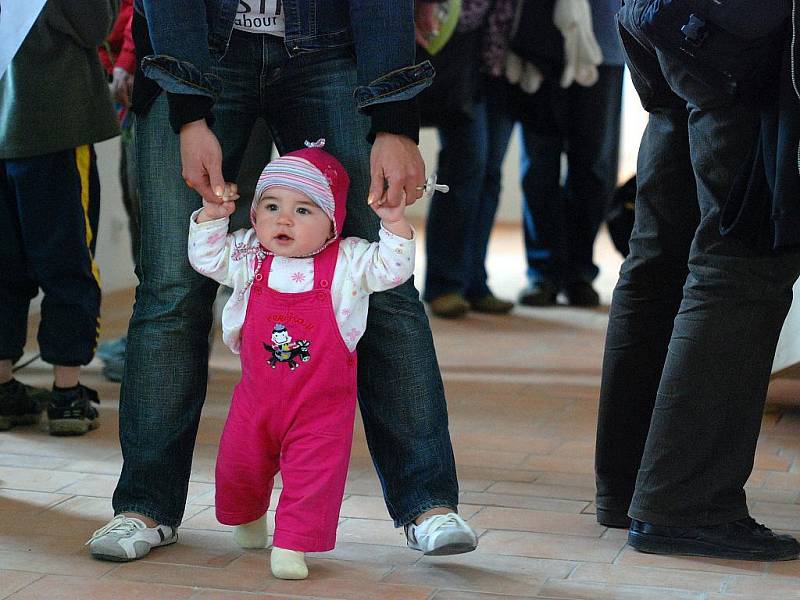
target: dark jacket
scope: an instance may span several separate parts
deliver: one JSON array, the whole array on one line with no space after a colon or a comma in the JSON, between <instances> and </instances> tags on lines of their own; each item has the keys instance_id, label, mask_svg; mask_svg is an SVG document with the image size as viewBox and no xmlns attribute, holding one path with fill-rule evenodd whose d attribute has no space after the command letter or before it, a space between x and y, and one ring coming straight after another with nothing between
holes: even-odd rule
<instances>
[{"instance_id":1,"label":"dark jacket","mask_svg":"<svg viewBox=\"0 0 800 600\"><path fill-rule=\"evenodd\" d=\"M735 236L753 245L776 250L800 250L800 49L792 42L800 33L795 16L785 29L783 50L777 85L761 98L761 129L759 143L754 150L750 168L743 170L733 187L721 215L721 229L723 234Z\"/></svg>"},{"instance_id":2,"label":"dark jacket","mask_svg":"<svg viewBox=\"0 0 800 600\"><path fill-rule=\"evenodd\" d=\"M113 108L104 72L96 51L111 29L118 4L117 0L48 0L0 81L0 159L25 158L69 149L107 139L119 134L118 120Z\"/></svg>"}]
</instances>

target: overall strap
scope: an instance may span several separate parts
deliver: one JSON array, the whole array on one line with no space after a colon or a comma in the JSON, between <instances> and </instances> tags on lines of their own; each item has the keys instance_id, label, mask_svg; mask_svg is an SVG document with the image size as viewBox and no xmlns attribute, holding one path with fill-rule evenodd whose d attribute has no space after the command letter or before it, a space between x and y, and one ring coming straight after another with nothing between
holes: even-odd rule
<instances>
[{"instance_id":1,"label":"overall strap","mask_svg":"<svg viewBox=\"0 0 800 600\"><path fill-rule=\"evenodd\" d=\"M331 289L339 251L340 239L337 238L321 252L314 256L314 289Z\"/></svg>"}]
</instances>

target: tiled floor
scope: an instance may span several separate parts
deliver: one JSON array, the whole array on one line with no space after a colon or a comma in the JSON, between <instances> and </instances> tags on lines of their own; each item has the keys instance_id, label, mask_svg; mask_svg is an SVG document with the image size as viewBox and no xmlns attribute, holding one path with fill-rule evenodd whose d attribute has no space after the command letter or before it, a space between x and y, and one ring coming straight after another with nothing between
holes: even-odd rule
<instances>
[{"instance_id":1,"label":"tiled floor","mask_svg":"<svg viewBox=\"0 0 800 600\"><path fill-rule=\"evenodd\" d=\"M111 516L110 499L121 463L117 434L118 386L104 381L96 364L89 368L84 380L101 391L101 428L83 438L52 438L35 426L0 434L0 599L33 600L146 598L150 599L241 600L264 598L495 600L518 598L744 600L800 598L800 561L770 564L660 557L638 554L625 546L625 533L597 526L593 513L592 453L605 312L562 309L519 309L505 319L476 316L457 322L432 321L449 402L452 434L462 487L462 512L481 536L477 552L450 558L425 558L405 548L403 535L388 522L359 423L336 550L310 558L310 579L302 582L277 581L267 573L268 551L242 551L235 546L228 528L216 523L213 510L213 463L230 391L237 377L237 361L217 342L211 365L210 391L200 429L185 521L179 543L132 564L92 561L82 543ZM800 531L800 412L795 406L800 387L793 379L779 379L773 383L770 408L765 417L755 468L748 490L753 514L780 530ZM499 294L512 297L523 283L519 234L504 229L493 240L491 260L492 284ZM130 293L107 297L103 336L114 337L124 329L130 307ZM597 246L605 268L599 281L607 302L618 262L604 239ZM37 362L20 375L26 382L44 384L49 380L45 367Z\"/></svg>"}]
</instances>

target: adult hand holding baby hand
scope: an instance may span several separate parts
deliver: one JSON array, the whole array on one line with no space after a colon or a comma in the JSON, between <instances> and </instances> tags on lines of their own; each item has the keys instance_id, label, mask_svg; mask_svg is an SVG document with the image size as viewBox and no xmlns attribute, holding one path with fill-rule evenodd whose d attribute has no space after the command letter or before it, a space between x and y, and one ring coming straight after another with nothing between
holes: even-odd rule
<instances>
[{"instance_id":1,"label":"adult hand holding baby hand","mask_svg":"<svg viewBox=\"0 0 800 600\"><path fill-rule=\"evenodd\" d=\"M423 195L420 187L425 184L425 165L416 143L407 136L381 132L376 137L370 156L370 166L371 180L368 203L372 205L385 204L391 207L396 207L407 204L411 205Z\"/></svg>"},{"instance_id":2,"label":"adult hand holding baby hand","mask_svg":"<svg viewBox=\"0 0 800 600\"><path fill-rule=\"evenodd\" d=\"M203 197L203 209L196 219L198 223L225 218L229 217L235 210L236 207L235 202L239 197L237 184L231 183L225 183L223 187L223 194L220 202L214 201L208 201Z\"/></svg>"}]
</instances>

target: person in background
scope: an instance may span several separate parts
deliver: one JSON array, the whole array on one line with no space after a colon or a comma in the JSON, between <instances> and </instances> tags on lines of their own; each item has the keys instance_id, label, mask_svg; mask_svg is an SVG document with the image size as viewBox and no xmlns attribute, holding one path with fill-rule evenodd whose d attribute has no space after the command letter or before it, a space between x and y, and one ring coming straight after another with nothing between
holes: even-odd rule
<instances>
[{"instance_id":1,"label":"person in background","mask_svg":"<svg viewBox=\"0 0 800 600\"><path fill-rule=\"evenodd\" d=\"M616 29L615 15L619 5L619 0L561 0L555 3L554 23L564 37L566 70L545 78L536 94L545 98L537 109L521 115L522 129L521 171L524 200L523 210L528 286L519 295L520 304L530 306L556 305L557 295L562 291L568 305L590 307L599 305L599 297L592 284L599 271L593 260L594 242L617 181L624 60ZM577 46L576 54L594 54L598 44L603 60L589 76L578 66L572 82L569 76L570 47ZM562 154L566 155L566 173L562 179ZM593 32L597 45L589 38Z\"/></svg>"},{"instance_id":2,"label":"person in background","mask_svg":"<svg viewBox=\"0 0 800 600\"><path fill-rule=\"evenodd\" d=\"M47 412L51 435L81 435L98 426L97 393L80 383L81 366L92 361L98 336L101 293L98 269L94 259L99 211L99 181L93 144L120 134L96 48L111 30L117 6L114 0L88 0L78 3L67 0L48 0L0 82L0 429L38 422L41 407L28 388L13 377L12 366L22 355L26 340L29 304L41 288L43 295L38 340L42 360L53 365L54 381Z\"/></svg>"},{"instance_id":3,"label":"person in background","mask_svg":"<svg viewBox=\"0 0 800 600\"><path fill-rule=\"evenodd\" d=\"M487 164L495 151L498 108L493 104L492 57L486 48L506 45L517 0L464 0L455 32L439 55L433 58L438 73L434 84L420 94L421 114L437 127L440 143L437 169L439 178L451 188L448 194L437 192L431 201L426 224L426 271L423 297L434 315L444 318L459 318L471 311L490 314L505 314L512 310L513 303L497 298L488 287L485 264L488 245L499 197L484 187ZM418 0L416 16L418 32L438 11L439 4ZM429 41L419 34L416 40L424 49Z\"/></svg>"}]
</instances>

